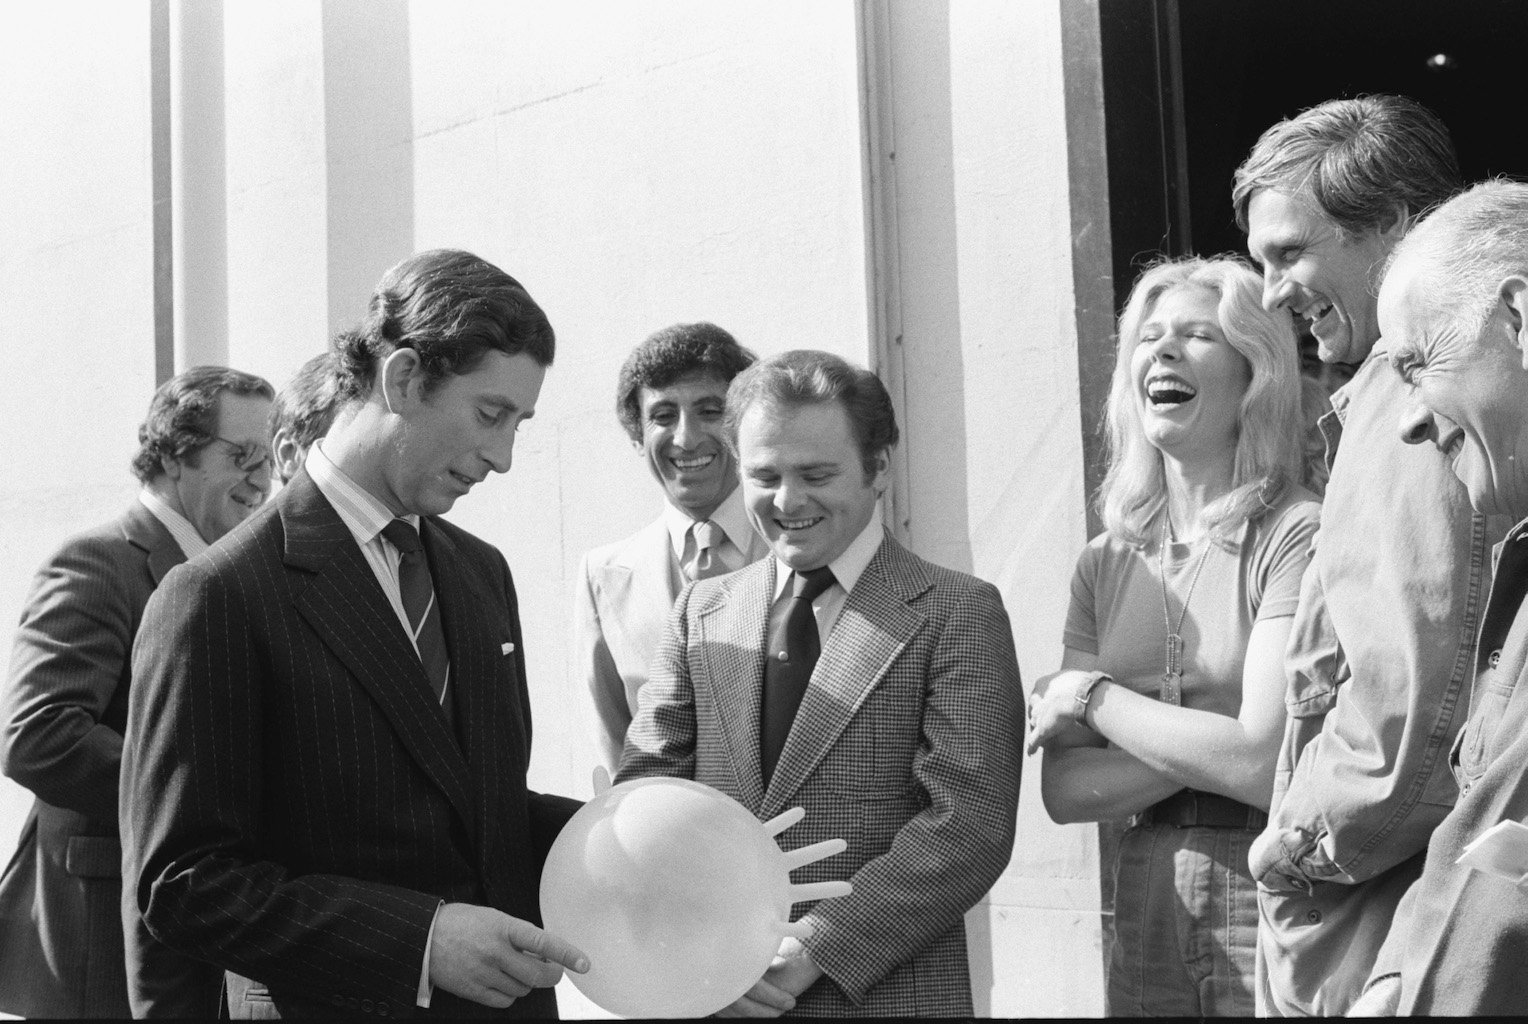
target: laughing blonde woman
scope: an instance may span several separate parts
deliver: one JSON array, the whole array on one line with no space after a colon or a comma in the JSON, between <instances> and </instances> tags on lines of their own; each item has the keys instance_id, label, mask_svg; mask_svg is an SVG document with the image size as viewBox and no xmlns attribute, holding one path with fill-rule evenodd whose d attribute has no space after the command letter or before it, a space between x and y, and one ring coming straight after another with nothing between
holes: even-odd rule
<instances>
[{"instance_id":1,"label":"laughing blonde woman","mask_svg":"<svg viewBox=\"0 0 1528 1024\"><path fill-rule=\"evenodd\" d=\"M1115 934L1108 975L1108 1011L1113 1015L1251 1015L1258 909L1246 853L1266 820L1284 717L1283 652L1318 516L1318 503L1300 486L1302 449L1296 346L1288 316L1262 310L1260 277L1238 259L1188 259L1157 264L1140 275L1120 321L1118 355L1107 411L1111 463L1098 500L1106 530L1083 550L1074 574L1061 671L1040 681L1030 702L1030 752L1043 749L1042 792L1048 812L1060 823L1128 819L1115 866Z\"/></svg>"}]
</instances>

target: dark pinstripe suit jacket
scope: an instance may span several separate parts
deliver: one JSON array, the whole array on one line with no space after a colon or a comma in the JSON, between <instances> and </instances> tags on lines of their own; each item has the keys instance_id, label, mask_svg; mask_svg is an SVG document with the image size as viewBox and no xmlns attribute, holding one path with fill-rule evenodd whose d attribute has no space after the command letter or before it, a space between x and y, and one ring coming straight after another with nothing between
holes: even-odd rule
<instances>
[{"instance_id":1,"label":"dark pinstripe suit jacket","mask_svg":"<svg viewBox=\"0 0 1528 1024\"><path fill-rule=\"evenodd\" d=\"M4 772L37 795L17 850L0 881L0 1010L26 1016L128 1016L129 994L124 963L117 805L118 774L131 678L130 650L145 604L164 575L184 557L170 533L137 501L118 520L68 540L38 571L17 632L5 701ZM146 942L134 952L152 965L151 982L180 992L187 1012L215 1013L222 973Z\"/></svg>"},{"instance_id":2,"label":"dark pinstripe suit jacket","mask_svg":"<svg viewBox=\"0 0 1528 1024\"><path fill-rule=\"evenodd\" d=\"M539 923L537 891L545 851L577 803L526 792L532 730L515 590L499 551L441 519L421 523L450 654L458 730L448 725L407 636L348 528L303 472L267 506L211 550L170 574L148 605L135 658L122 795L125 873L152 932L172 948L197 950L229 971L233 1015L413 1014L428 930L439 901L469 901ZM552 990L540 990L512 1005L508 1015L555 1015ZM496 1013L437 990L431 1012L447 1015Z\"/></svg>"},{"instance_id":3,"label":"dark pinstripe suit jacket","mask_svg":"<svg viewBox=\"0 0 1528 1024\"><path fill-rule=\"evenodd\" d=\"M791 849L836 837L847 839L848 851L798 870L795 882L851 878L854 894L796 908L817 930L806 946L827 975L798 1000L796 1013L815 1015L971 1015L972 1004L963 916L998 879L1011 853L1020 778L1023 699L1009 621L998 592L990 584L918 559L888 535L853 589L823 649L767 790L762 782L758 749L766 631L776 578L776 560L769 557L736 573L691 585L678 599L629 734L619 779L656 775L689 777L725 792L766 820L795 805L806 808L805 820L779 837L782 848Z\"/></svg>"}]
</instances>

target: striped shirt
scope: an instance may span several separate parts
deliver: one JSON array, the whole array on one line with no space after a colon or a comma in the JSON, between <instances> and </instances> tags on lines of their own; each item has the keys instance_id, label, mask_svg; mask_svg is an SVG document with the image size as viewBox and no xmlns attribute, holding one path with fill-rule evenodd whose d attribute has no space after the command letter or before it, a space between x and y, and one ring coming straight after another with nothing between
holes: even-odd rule
<instances>
[{"instance_id":1,"label":"striped shirt","mask_svg":"<svg viewBox=\"0 0 1528 1024\"><path fill-rule=\"evenodd\" d=\"M401 552L380 533L395 517L385 505L358 485L323 454L321 440L312 445L304 465L319 490L334 508L355 539L412 644L414 633L402 597L399 575ZM417 531L420 521L419 515L403 516Z\"/></svg>"}]
</instances>

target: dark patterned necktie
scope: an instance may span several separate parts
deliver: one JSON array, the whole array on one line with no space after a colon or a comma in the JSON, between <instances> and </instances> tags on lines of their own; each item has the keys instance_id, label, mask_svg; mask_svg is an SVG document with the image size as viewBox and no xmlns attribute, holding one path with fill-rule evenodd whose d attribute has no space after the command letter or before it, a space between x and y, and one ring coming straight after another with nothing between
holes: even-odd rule
<instances>
[{"instance_id":1,"label":"dark patterned necktie","mask_svg":"<svg viewBox=\"0 0 1528 1024\"><path fill-rule=\"evenodd\" d=\"M402 600L423 667L434 689L436 699L449 711L445 698L449 664L438 604L435 599L431 575L418 531L406 519L394 518L382 531L382 535L400 551L399 578Z\"/></svg>"},{"instance_id":2,"label":"dark patterned necktie","mask_svg":"<svg viewBox=\"0 0 1528 1024\"><path fill-rule=\"evenodd\" d=\"M761 708L760 757L762 780L767 787L820 653L820 642L812 602L836 582L828 566L792 574L793 596L790 601L778 606L771 616Z\"/></svg>"}]
</instances>

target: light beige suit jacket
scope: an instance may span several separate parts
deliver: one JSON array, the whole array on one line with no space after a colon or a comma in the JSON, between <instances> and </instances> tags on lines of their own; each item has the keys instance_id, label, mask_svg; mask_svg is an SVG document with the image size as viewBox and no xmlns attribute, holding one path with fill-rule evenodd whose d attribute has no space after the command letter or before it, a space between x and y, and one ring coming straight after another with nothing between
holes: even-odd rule
<instances>
[{"instance_id":1,"label":"light beige suit jacket","mask_svg":"<svg viewBox=\"0 0 1528 1024\"><path fill-rule=\"evenodd\" d=\"M575 677L583 681L600 760L613 772L619 763L625 735L638 706L638 692L648 679L648 668L658 648L671 609L683 581L664 517L660 516L638 532L618 542L588 551L580 565L574 603ZM769 550L761 538L749 530L748 536L730 538L750 563L760 558Z\"/></svg>"}]
</instances>

